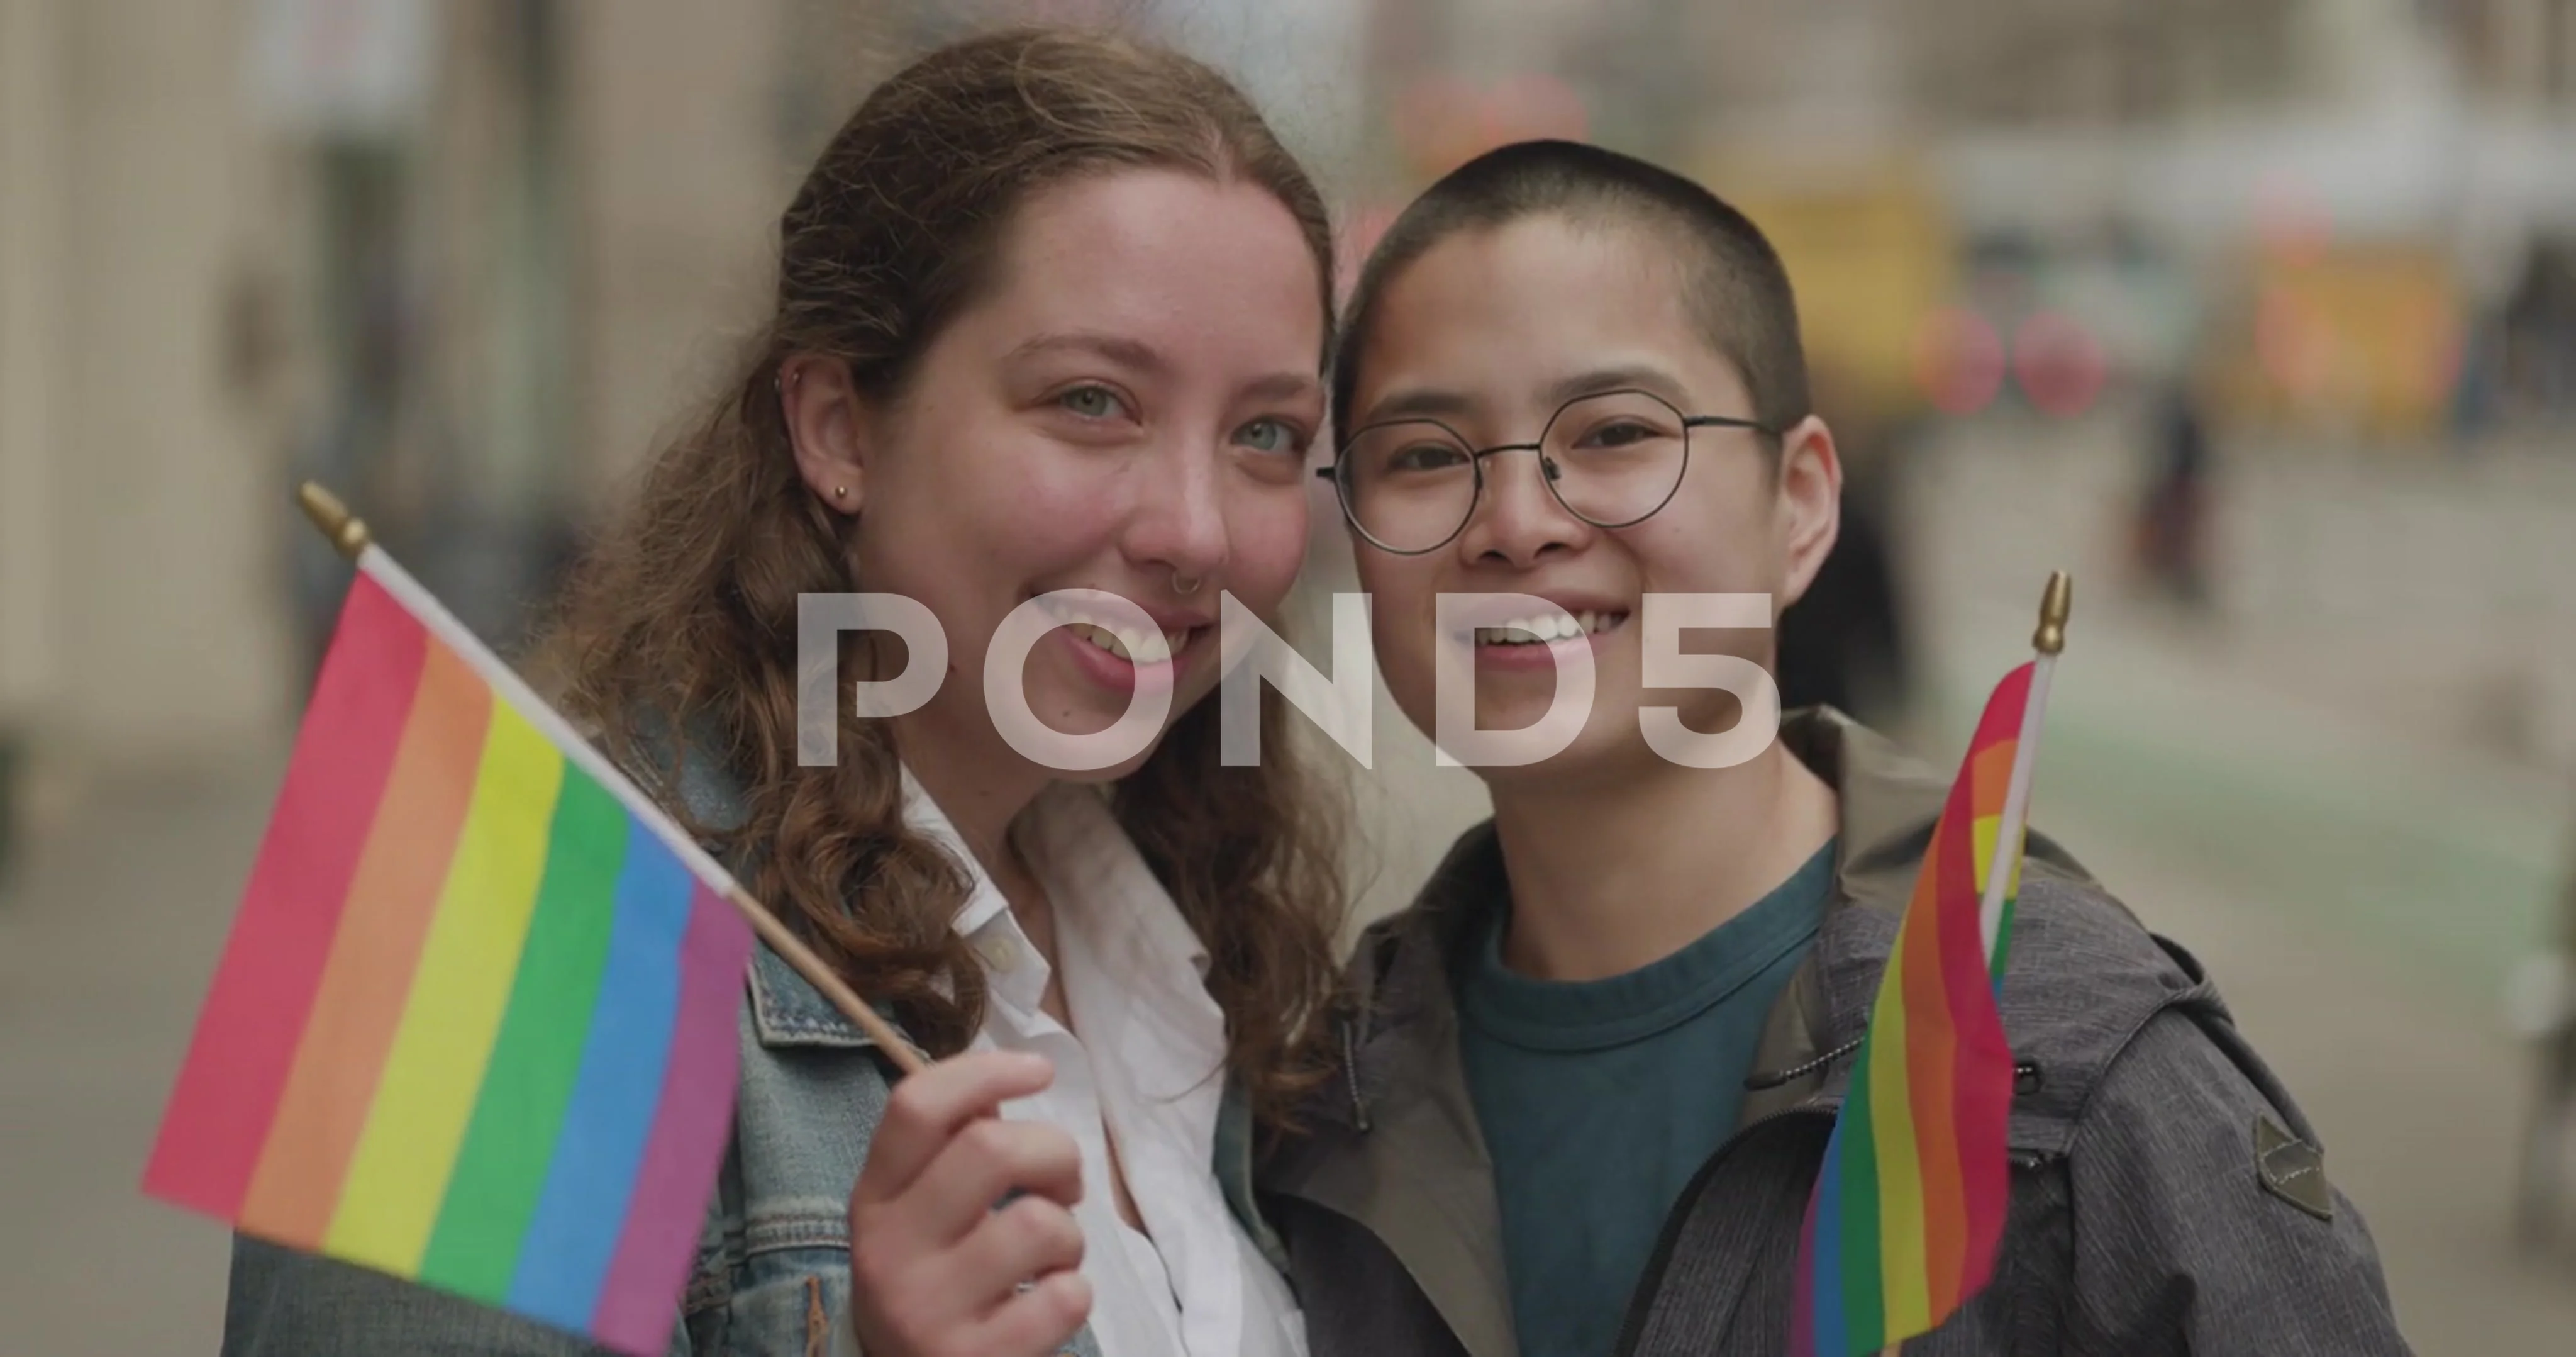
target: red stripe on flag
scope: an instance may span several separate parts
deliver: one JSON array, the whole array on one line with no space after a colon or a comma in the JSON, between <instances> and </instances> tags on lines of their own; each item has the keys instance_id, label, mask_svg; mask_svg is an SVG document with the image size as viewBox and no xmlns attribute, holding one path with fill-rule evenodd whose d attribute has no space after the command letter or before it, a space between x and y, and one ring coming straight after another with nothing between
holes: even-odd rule
<instances>
[{"instance_id":1,"label":"red stripe on flag","mask_svg":"<svg viewBox=\"0 0 2576 1357\"><path fill-rule=\"evenodd\" d=\"M1969 799L1965 782L1954 783L1925 859L1917 898L1909 908L1905 985L1909 1006L1907 1051L1920 1178L1924 1195L1926 1293L1932 1315L1943 1316L1956 1302L1966 1239L1959 1161L1964 1147L1958 1138L1953 1106L1959 1081L1958 1026L1962 1000L1974 1001L1973 989L1965 993L1954 955L1962 922L1973 950L1978 931Z\"/></svg>"},{"instance_id":2,"label":"red stripe on flag","mask_svg":"<svg viewBox=\"0 0 2576 1357\"><path fill-rule=\"evenodd\" d=\"M269 1133L235 1222L242 1231L302 1249L322 1248L406 1011L427 935L433 925L478 780L493 700L490 686L453 649L433 638L423 658L421 679L373 826L369 831Z\"/></svg>"},{"instance_id":3,"label":"red stripe on flag","mask_svg":"<svg viewBox=\"0 0 2576 1357\"><path fill-rule=\"evenodd\" d=\"M2024 662L2000 680L1982 714L1970 746L1972 751L2000 742L2017 741L2021 732L2034 670L2034 662Z\"/></svg>"},{"instance_id":4,"label":"red stripe on flag","mask_svg":"<svg viewBox=\"0 0 2576 1357\"><path fill-rule=\"evenodd\" d=\"M1990 1281L2009 1205L2009 1122L2013 1092L2013 1058L2000 1020L1979 918L1983 898L1971 871L1958 887L1964 893L1963 928L1944 953L1955 1013L1956 1081L1953 1097L1964 1213L1964 1267L1959 1283L1961 1300L1980 1291ZM2027 662L2004 676L1987 705L1959 785L1980 807L1990 799L2000 809L2028 703L2034 666ZM1994 871L2008 872L2017 844L1999 840L1994 847Z\"/></svg>"},{"instance_id":5,"label":"red stripe on flag","mask_svg":"<svg viewBox=\"0 0 2576 1357\"><path fill-rule=\"evenodd\" d=\"M142 1184L150 1195L228 1220L235 1218L264 1144L316 993L341 910L400 741L427 647L426 630L388 594L363 573L353 582L325 659L234 925L175 1086Z\"/></svg>"}]
</instances>

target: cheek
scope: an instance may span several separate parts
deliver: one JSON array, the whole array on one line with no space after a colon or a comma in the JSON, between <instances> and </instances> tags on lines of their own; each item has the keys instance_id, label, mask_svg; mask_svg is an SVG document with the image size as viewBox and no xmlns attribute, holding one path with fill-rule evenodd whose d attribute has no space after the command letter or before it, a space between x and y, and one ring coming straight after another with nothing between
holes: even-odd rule
<instances>
[{"instance_id":1,"label":"cheek","mask_svg":"<svg viewBox=\"0 0 2576 1357\"><path fill-rule=\"evenodd\" d=\"M1776 592L1782 573L1774 524L1764 502L1676 505L1622 534L1643 575L1646 589L1658 592Z\"/></svg>"},{"instance_id":2,"label":"cheek","mask_svg":"<svg viewBox=\"0 0 2576 1357\"><path fill-rule=\"evenodd\" d=\"M1417 680L1426 685L1432 672L1436 621L1437 578L1421 562L1382 557L1372 564L1367 558L1375 549L1364 546L1359 578L1369 600L1378 665L1393 690Z\"/></svg>"},{"instance_id":3,"label":"cheek","mask_svg":"<svg viewBox=\"0 0 2576 1357\"><path fill-rule=\"evenodd\" d=\"M1241 496L1227 514L1227 561L1224 573L1228 591L1258 615L1273 616L1284 600L1303 565L1309 542L1309 506L1303 488L1266 488Z\"/></svg>"},{"instance_id":4,"label":"cheek","mask_svg":"<svg viewBox=\"0 0 2576 1357\"><path fill-rule=\"evenodd\" d=\"M1095 477L1068 476L1061 460L1017 443L1008 427L956 438L940 448L912 446L884 459L883 475L873 476L858 535L858 565L864 587L906 594L930 605L951 628L952 643L980 643L1032 579L1054 574L1097 553L1116 528L1116 508Z\"/></svg>"}]
</instances>

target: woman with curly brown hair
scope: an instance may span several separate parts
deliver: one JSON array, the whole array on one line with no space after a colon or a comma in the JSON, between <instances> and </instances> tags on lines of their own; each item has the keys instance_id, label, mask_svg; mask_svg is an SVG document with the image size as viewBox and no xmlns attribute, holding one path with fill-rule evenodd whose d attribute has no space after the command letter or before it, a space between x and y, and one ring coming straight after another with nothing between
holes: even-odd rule
<instances>
[{"instance_id":1,"label":"woman with curly brown hair","mask_svg":"<svg viewBox=\"0 0 2576 1357\"><path fill-rule=\"evenodd\" d=\"M1262 766L1220 766L1216 703L1219 598L1275 618L1308 536L1303 462L1325 416L1321 368L1330 326L1330 234L1317 190L1236 88L1188 57L1105 38L1030 29L966 41L929 55L876 89L826 149L783 217L776 310L702 420L659 457L627 517L576 573L548 651L566 710L661 794L772 908L939 1063L891 1088L881 1053L771 953L754 961L735 1132L673 1346L687 1353L938 1353L1283 1354L1303 1350L1299 1319L1249 1199L1250 1141L1317 1081L1314 1014L1331 989L1342 894L1331 827L1281 739L1284 708L1266 692ZM225 1352L568 1352L571 1338L379 1275L243 1240L237 1247ZM940 690L903 716L838 715L836 761L810 766L798 756L800 598L865 591L925 605L950 646ZM1168 688L1171 716L1155 741L1117 765L1069 775L1021 753L974 681L1006 616L1086 588L1142 608L1151 631L1059 608L1019 672L1029 712L1064 736L1108 730L1142 688ZM914 658L880 631L846 633L840 672L891 674Z\"/></svg>"}]
</instances>

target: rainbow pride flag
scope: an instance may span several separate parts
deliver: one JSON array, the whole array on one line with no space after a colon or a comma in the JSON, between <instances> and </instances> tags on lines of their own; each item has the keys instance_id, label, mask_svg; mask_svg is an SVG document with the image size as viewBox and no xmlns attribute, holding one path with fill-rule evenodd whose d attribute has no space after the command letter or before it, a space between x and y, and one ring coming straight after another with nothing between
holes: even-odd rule
<instances>
[{"instance_id":1,"label":"rainbow pride flag","mask_svg":"<svg viewBox=\"0 0 2576 1357\"><path fill-rule=\"evenodd\" d=\"M2045 658L2012 670L1994 690L1940 814L1896 941L1802 1227L1790 1347L1793 1357L1860 1357L1937 1327L1990 1281L2008 1205L2007 1125L2013 1093L2013 1059L1997 1012L2022 849L2021 804L2026 798L2034 668ZM2007 797L2018 773L2022 795Z\"/></svg>"},{"instance_id":2,"label":"rainbow pride flag","mask_svg":"<svg viewBox=\"0 0 2576 1357\"><path fill-rule=\"evenodd\" d=\"M727 876L379 550L364 552L144 1178L144 1191L259 1237L380 1270L558 1326L625 1353L663 1353L730 1129L738 1066L737 1019L753 934L726 899Z\"/></svg>"}]
</instances>

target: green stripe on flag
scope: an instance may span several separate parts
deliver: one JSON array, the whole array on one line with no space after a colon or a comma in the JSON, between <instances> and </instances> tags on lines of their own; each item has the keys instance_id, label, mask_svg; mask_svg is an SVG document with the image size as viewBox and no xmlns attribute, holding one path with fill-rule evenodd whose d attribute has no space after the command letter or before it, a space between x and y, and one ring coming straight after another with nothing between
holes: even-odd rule
<instances>
[{"instance_id":1,"label":"green stripe on flag","mask_svg":"<svg viewBox=\"0 0 2576 1357\"><path fill-rule=\"evenodd\" d=\"M1999 987L2007 970L2017 898L2016 894L2006 896L2000 905L1995 945L1990 958L1989 972L1991 981Z\"/></svg>"},{"instance_id":2,"label":"green stripe on flag","mask_svg":"<svg viewBox=\"0 0 2576 1357\"><path fill-rule=\"evenodd\" d=\"M1885 1290L1882 1269L1885 1245L1877 1167L1876 1140L1869 1089L1876 1042L1865 1040L1854 1065L1841 1124L1847 1139L1842 1147L1842 1232L1843 1302L1849 1344L1857 1351L1875 1351L1885 1343Z\"/></svg>"},{"instance_id":3,"label":"green stripe on flag","mask_svg":"<svg viewBox=\"0 0 2576 1357\"><path fill-rule=\"evenodd\" d=\"M498 1306L508 1298L521 1244L545 1182L566 1108L572 1096L607 957L617 884L629 840L629 814L615 798L581 770L568 767L556 809L539 897L506 1011L419 1279Z\"/></svg>"}]
</instances>

